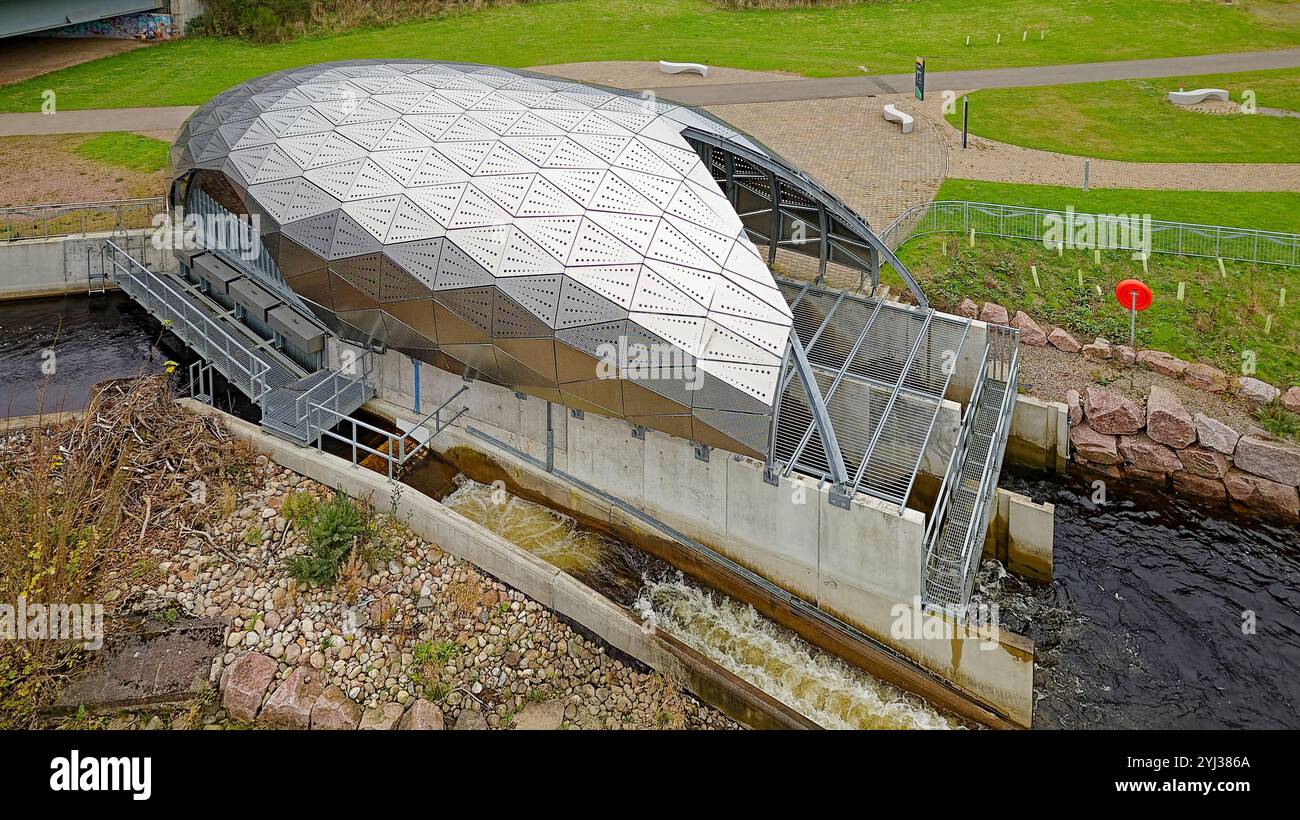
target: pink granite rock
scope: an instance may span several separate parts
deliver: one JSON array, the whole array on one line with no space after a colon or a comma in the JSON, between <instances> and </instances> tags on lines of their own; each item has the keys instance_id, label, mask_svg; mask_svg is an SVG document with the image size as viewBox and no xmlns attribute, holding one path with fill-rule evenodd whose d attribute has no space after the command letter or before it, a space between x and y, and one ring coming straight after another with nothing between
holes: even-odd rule
<instances>
[{"instance_id":1,"label":"pink granite rock","mask_svg":"<svg viewBox=\"0 0 1300 820\"><path fill-rule=\"evenodd\" d=\"M1281 397L1281 404L1283 408L1291 412L1300 414L1300 387L1290 387Z\"/></svg>"},{"instance_id":2,"label":"pink granite rock","mask_svg":"<svg viewBox=\"0 0 1300 820\"><path fill-rule=\"evenodd\" d=\"M1205 502L1220 503L1227 501L1227 492L1224 482L1217 478L1206 477L1186 472L1178 472L1173 475L1173 488L1177 494Z\"/></svg>"},{"instance_id":3,"label":"pink granite rock","mask_svg":"<svg viewBox=\"0 0 1300 820\"><path fill-rule=\"evenodd\" d=\"M1065 402L1067 406L1069 422L1071 426L1077 426L1083 422L1084 418L1084 413L1081 396L1077 390L1071 389L1065 393Z\"/></svg>"},{"instance_id":4,"label":"pink granite rock","mask_svg":"<svg viewBox=\"0 0 1300 820\"><path fill-rule=\"evenodd\" d=\"M1153 473L1172 473L1184 468L1173 449L1152 439L1145 435L1121 436L1118 446L1118 451L1127 464L1138 470Z\"/></svg>"},{"instance_id":5,"label":"pink granite rock","mask_svg":"<svg viewBox=\"0 0 1300 820\"><path fill-rule=\"evenodd\" d=\"M1098 432L1110 435L1123 435L1136 433L1142 429L1145 423L1144 411L1127 398L1117 393L1095 386L1090 386L1085 390L1084 407L1086 416L1090 425Z\"/></svg>"},{"instance_id":6,"label":"pink granite rock","mask_svg":"<svg viewBox=\"0 0 1300 820\"><path fill-rule=\"evenodd\" d=\"M278 665L273 659L259 653L245 652L237 657L222 674L220 686L223 691L222 706L232 718L243 723L252 723L256 718L263 698L276 673Z\"/></svg>"},{"instance_id":7,"label":"pink granite rock","mask_svg":"<svg viewBox=\"0 0 1300 820\"><path fill-rule=\"evenodd\" d=\"M1147 435L1152 439L1175 449L1185 448L1196 441L1196 428L1192 418L1178 398L1170 390L1153 384L1148 398L1146 412Z\"/></svg>"},{"instance_id":8,"label":"pink granite rock","mask_svg":"<svg viewBox=\"0 0 1300 820\"><path fill-rule=\"evenodd\" d=\"M1277 388L1261 380L1251 377L1240 377L1238 381L1238 394L1249 401L1258 404L1268 404L1279 398L1281 391Z\"/></svg>"},{"instance_id":9,"label":"pink granite rock","mask_svg":"<svg viewBox=\"0 0 1300 820\"><path fill-rule=\"evenodd\" d=\"M436 705L429 701L421 699L412 703L400 720L397 726L398 730L443 730L445 726L444 715Z\"/></svg>"},{"instance_id":10,"label":"pink granite rock","mask_svg":"<svg viewBox=\"0 0 1300 820\"><path fill-rule=\"evenodd\" d=\"M1231 385L1230 377L1222 371L1209 365L1199 363L1188 366L1183 375L1183 381L1199 389L1217 393L1227 391Z\"/></svg>"},{"instance_id":11,"label":"pink granite rock","mask_svg":"<svg viewBox=\"0 0 1300 820\"><path fill-rule=\"evenodd\" d=\"M1163 488L1168 486L1169 473L1161 471L1156 471L1144 470L1131 465L1126 465L1123 469L1124 478L1129 481L1145 483L1158 486Z\"/></svg>"},{"instance_id":12,"label":"pink granite rock","mask_svg":"<svg viewBox=\"0 0 1300 820\"><path fill-rule=\"evenodd\" d=\"M1241 435L1224 423L1198 412L1193 418L1197 431L1198 440L1201 445L1217 451L1226 455L1233 455Z\"/></svg>"},{"instance_id":13,"label":"pink granite rock","mask_svg":"<svg viewBox=\"0 0 1300 820\"><path fill-rule=\"evenodd\" d=\"M1003 306L999 304L991 302L985 302L980 312L979 317L980 320L990 324L1008 325L1009 320L1009 314L1007 309Z\"/></svg>"},{"instance_id":14,"label":"pink granite rock","mask_svg":"<svg viewBox=\"0 0 1300 820\"><path fill-rule=\"evenodd\" d=\"M1248 509L1258 511L1292 522L1300 521L1300 495L1295 487L1282 484L1232 468L1225 477L1224 481L1230 498Z\"/></svg>"},{"instance_id":15,"label":"pink granite rock","mask_svg":"<svg viewBox=\"0 0 1300 820\"><path fill-rule=\"evenodd\" d=\"M1136 362L1157 373L1174 378L1181 378L1188 367L1188 363L1165 352L1154 350L1143 350L1136 354Z\"/></svg>"},{"instance_id":16,"label":"pink granite rock","mask_svg":"<svg viewBox=\"0 0 1300 820\"><path fill-rule=\"evenodd\" d=\"M1062 328L1055 328L1048 335L1047 340L1054 347L1068 353L1075 353L1080 351L1081 347L1080 343L1070 334Z\"/></svg>"},{"instance_id":17,"label":"pink granite rock","mask_svg":"<svg viewBox=\"0 0 1300 820\"><path fill-rule=\"evenodd\" d=\"M1020 343L1036 347L1045 347L1047 343L1047 336L1038 324L1030 317L1022 311L1018 311L1010 322L1010 326L1020 331Z\"/></svg>"},{"instance_id":18,"label":"pink granite rock","mask_svg":"<svg viewBox=\"0 0 1300 820\"><path fill-rule=\"evenodd\" d=\"M310 717L310 729L315 730L352 730L357 728L362 712L361 706L351 700L338 685L331 685L324 690L311 708Z\"/></svg>"},{"instance_id":19,"label":"pink granite rock","mask_svg":"<svg viewBox=\"0 0 1300 820\"><path fill-rule=\"evenodd\" d=\"M970 319L977 319L979 315L979 307L975 302L968 298L961 301L954 310L955 315Z\"/></svg>"},{"instance_id":20,"label":"pink granite rock","mask_svg":"<svg viewBox=\"0 0 1300 820\"><path fill-rule=\"evenodd\" d=\"M1096 338L1093 343L1083 346L1081 350L1083 357L1096 360L1108 360L1112 358L1113 352L1111 347L1107 340L1100 338Z\"/></svg>"},{"instance_id":21,"label":"pink granite rock","mask_svg":"<svg viewBox=\"0 0 1300 820\"><path fill-rule=\"evenodd\" d=\"M399 704L390 702L377 707L365 710L358 726L359 730L394 730L404 713L404 708Z\"/></svg>"},{"instance_id":22,"label":"pink granite rock","mask_svg":"<svg viewBox=\"0 0 1300 820\"><path fill-rule=\"evenodd\" d=\"M1117 440L1115 436L1099 433L1086 423L1071 428L1069 437L1079 456L1091 464L1110 465L1119 463L1121 459L1117 449Z\"/></svg>"},{"instance_id":23,"label":"pink granite rock","mask_svg":"<svg viewBox=\"0 0 1300 820\"><path fill-rule=\"evenodd\" d=\"M1114 347L1114 358L1120 363L1124 365L1131 365L1135 363L1136 353L1132 347L1125 345L1118 345Z\"/></svg>"},{"instance_id":24,"label":"pink granite rock","mask_svg":"<svg viewBox=\"0 0 1300 820\"><path fill-rule=\"evenodd\" d=\"M295 729L310 729L312 708L325 689L323 673L305 666L300 666L292 671L267 700L259 716L259 724L274 728Z\"/></svg>"},{"instance_id":25,"label":"pink granite rock","mask_svg":"<svg viewBox=\"0 0 1300 820\"><path fill-rule=\"evenodd\" d=\"M1226 456L1215 450L1200 446L1194 446L1182 450L1177 454L1187 472L1195 476L1220 479L1225 475L1231 465Z\"/></svg>"},{"instance_id":26,"label":"pink granite rock","mask_svg":"<svg viewBox=\"0 0 1300 820\"><path fill-rule=\"evenodd\" d=\"M1278 441L1255 436L1243 436L1238 442L1233 458L1236 467L1272 481L1292 486L1300 485L1300 448Z\"/></svg>"}]
</instances>

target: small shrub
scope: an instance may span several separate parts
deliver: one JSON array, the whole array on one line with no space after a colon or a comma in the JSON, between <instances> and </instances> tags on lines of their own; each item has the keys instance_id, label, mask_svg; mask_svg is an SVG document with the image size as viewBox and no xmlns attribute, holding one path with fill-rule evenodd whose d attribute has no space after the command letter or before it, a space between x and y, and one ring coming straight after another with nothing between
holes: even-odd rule
<instances>
[{"instance_id":1,"label":"small shrub","mask_svg":"<svg viewBox=\"0 0 1300 820\"><path fill-rule=\"evenodd\" d=\"M319 505L307 529L307 539L311 553L291 558L287 566L289 573L297 580L327 586L333 585L339 577L340 568L358 542L367 532L367 518L350 497L336 492L328 501Z\"/></svg>"}]
</instances>

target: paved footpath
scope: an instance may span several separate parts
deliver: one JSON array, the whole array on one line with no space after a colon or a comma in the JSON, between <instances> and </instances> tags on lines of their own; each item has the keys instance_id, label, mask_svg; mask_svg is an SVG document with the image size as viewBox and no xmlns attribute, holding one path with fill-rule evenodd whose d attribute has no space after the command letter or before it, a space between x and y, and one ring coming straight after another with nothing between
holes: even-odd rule
<instances>
[{"instance_id":1,"label":"paved footpath","mask_svg":"<svg viewBox=\"0 0 1300 820\"><path fill-rule=\"evenodd\" d=\"M928 89L966 89L1018 87L1180 75L1206 74L1300 67L1300 48L1270 51L1048 66L928 73ZM804 101L837 98L865 97L911 92L913 81L912 73L690 85L670 85L650 89L663 98L693 105L728 105ZM194 110L192 106L66 111L47 116L39 113L0 113L0 136L117 131L175 131ZM33 100L34 110L41 101Z\"/></svg>"}]
</instances>

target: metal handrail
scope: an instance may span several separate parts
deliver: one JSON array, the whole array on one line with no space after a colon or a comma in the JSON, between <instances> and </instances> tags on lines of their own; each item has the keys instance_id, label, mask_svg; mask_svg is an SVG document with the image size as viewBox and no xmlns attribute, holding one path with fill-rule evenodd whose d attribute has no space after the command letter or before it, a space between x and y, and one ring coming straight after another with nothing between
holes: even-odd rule
<instances>
[{"instance_id":1,"label":"metal handrail","mask_svg":"<svg viewBox=\"0 0 1300 820\"><path fill-rule=\"evenodd\" d=\"M295 400L295 418L298 425L308 420L314 403L310 398L314 392L330 384L334 384L334 392L326 401L332 401L337 408L338 399L343 391L355 385L365 383L373 368L373 364L370 351L365 351L366 365L362 372L340 384L337 377L327 379L311 387L298 396Z\"/></svg>"},{"instance_id":2,"label":"metal handrail","mask_svg":"<svg viewBox=\"0 0 1300 820\"><path fill-rule=\"evenodd\" d=\"M894 250L911 240L930 233L945 232L968 234L973 227L977 235L1036 240L1042 239L1044 216L1066 218L1068 211L962 200L942 200L914 205L903 212L879 237ZM1294 267L1300 266L1300 234L1235 227L1152 219L1150 224L1152 237L1150 252ZM1075 219L1090 219L1104 225L1110 215L1080 212L1072 212ZM1160 237L1173 237L1171 242L1159 245L1154 241ZM1147 250L1146 248L1124 247L1124 250ZM1029 222L1026 228L1020 222Z\"/></svg>"},{"instance_id":3,"label":"metal handrail","mask_svg":"<svg viewBox=\"0 0 1300 820\"><path fill-rule=\"evenodd\" d=\"M6 241L82 235L106 228L94 226L91 220L96 216L111 215L114 223L106 229L112 231L153 227L153 217L167 209L166 197L144 198L71 203L37 204L0 208L0 241Z\"/></svg>"},{"instance_id":4,"label":"metal handrail","mask_svg":"<svg viewBox=\"0 0 1300 820\"><path fill-rule=\"evenodd\" d=\"M388 431L321 404L313 404L312 409L320 413L329 413L334 419L333 423L321 426L315 437L318 450L323 449L322 442L326 436L351 446L352 450L351 458L353 466L359 465L358 451L384 458L387 463L387 473L390 480L394 478L394 466L399 469L423 449L427 449L430 441L439 433L467 412L468 408L463 406L454 416L444 422L441 418L441 412L456 398L468 390L469 386L463 386L450 396L430 414L426 416L409 431L394 434ZM382 437L387 442L387 451L370 447L357 438L358 429L365 429ZM411 434L423 428L430 418L435 418L435 429L422 441ZM351 436L344 436L333 432L333 427L344 422L351 423ZM408 451L405 446L407 437L415 440L417 444ZM398 449L398 456L393 456L394 446Z\"/></svg>"},{"instance_id":5,"label":"metal handrail","mask_svg":"<svg viewBox=\"0 0 1300 820\"><path fill-rule=\"evenodd\" d=\"M176 332L188 327L197 338L184 340L195 346L198 339L203 341L202 357L211 360L210 350L214 339L219 339L227 362L246 376L250 387L250 399L258 405L269 390L264 379L271 366L256 357L247 345L236 339L217 323L202 313L195 311L197 323L188 316L192 308L184 297L161 277L143 265L111 240L106 240L104 248L109 252L109 260L114 269L139 284L149 295L158 301L164 320L179 320L182 324L179 329L173 324L171 329ZM246 367L230 354L232 345L249 359L252 367ZM170 301L160 298L158 290L170 297ZM130 265L124 265L118 261L119 256L125 258Z\"/></svg>"},{"instance_id":6,"label":"metal handrail","mask_svg":"<svg viewBox=\"0 0 1300 820\"><path fill-rule=\"evenodd\" d=\"M963 415L960 433L950 457L936 500L936 505L929 519L923 541L926 546L926 559L923 565L928 566L941 529L939 525L946 513L954 486L952 479L956 468L960 468L964 463L974 422L975 413L986 379L982 376L976 382ZM978 372L986 375L990 349L986 345Z\"/></svg>"}]
</instances>

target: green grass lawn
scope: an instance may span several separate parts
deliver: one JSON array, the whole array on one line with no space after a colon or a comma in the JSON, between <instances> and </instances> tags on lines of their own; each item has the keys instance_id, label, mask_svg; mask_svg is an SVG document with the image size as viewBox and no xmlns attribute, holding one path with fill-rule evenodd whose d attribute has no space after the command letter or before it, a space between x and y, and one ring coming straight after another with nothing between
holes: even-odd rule
<instances>
[{"instance_id":1,"label":"green grass lawn","mask_svg":"<svg viewBox=\"0 0 1300 820\"><path fill-rule=\"evenodd\" d=\"M1177 190L1121 189L1092 189L1087 192L1071 187L990 182L960 179L946 179L935 195L935 200L963 200L1062 210L1069 206L1082 213L1129 214L1150 214L1153 219L1248 228L1300 234L1300 193L1218 192Z\"/></svg>"},{"instance_id":2,"label":"green grass lawn","mask_svg":"<svg viewBox=\"0 0 1300 820\"><path fill-rule=\"evenodd\" d=\"M1300 162L1300 119L1263 115L1213 115L1182 109L1167 101L1166 92L1180 88L1225 88L1233 101L1241 102L1244 90L1253 90L1257 106L1300 112L1300 68L1271 71L1092 83L1028 88L980 90L970 95L969 128L972 134L1007 143L1075 155L1142 162ZM960 108L947 118L957 129L961 126Z\"/></svg>"},{"instance_id":3,"label":"green grass lawn","mask_svg":"<svg viewBox=\"0 0 1300 820\"><path fill-rule=\"evenodd\" d=\"M1258 378L1283 387L1300 384L1300 272L1287 268L1226 262L1226 277L1221 277L1215 260L1153 254L1146 270L1125 251L1104 251L1098 267L1091 252L1065 251L1062 257L1035 242L978 237L972 249L967 239L948 235L928 235L903 245L899 255L936 307L950 309L965 298L996 301L1012 311L1023 310L1040 323L1064 326L1085 343L1100 335L1113 343L1128 343L1129 315L1115 302L1114 287L1121 279L1138 278L1146 282L1154 292L1153 306L1138 316L1138 346L1164 350L1189 361L1204 361L1232 373L1240 373L1244 351L1254 351ZM1288 289L1285 308L1279 305L1281 288ZM1179 281L1184 283L1184 301L1177 300ZM1034 283L1030 265L1037 266L1038 284Z\"/></svg>"},{"instance_id":4,"label":"green grass lawn","mask_svg":"<svg viewBox=\"0 0 1300 820\"><path fill-rule=\"evenodd\" d=\"M86 140L73 149L78 156L106 165L140 173L151 173L168 167L170 146L167 142L153 138L126 132L104 132Z\"/></svg>"},{"instance_id":5,"label":"green grass lawn","mask_svg":"<svg viewBox=\"0 0 1300 820\"><path fill-rule=\"evenodd\" d=\"M256 46L237 40L195 38L160 44L54 72L0 90L0 111L39 110L42 90L54 89L60 109L199 104L243 80L285 67L360 57L398 57L461 60L516 66L578 61L675 59L751 69L781 70L813 76L852 75L862 66L874 73L910 72L916 55L926 56L930 71L1146 58L1288 47L1300 42L1300 14L1273 0L1249 0L1232 5L1201 0L932 0L921 2L878 2L816 8L726 11L707 0L559 0L508 6L344 34L308 37L279 45ZM1048 31L1045 40L1019 41L1023 29ZM993 45L997 32L1004 33L1004 44Z\"/></svg>"}]
</instances>

